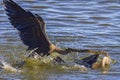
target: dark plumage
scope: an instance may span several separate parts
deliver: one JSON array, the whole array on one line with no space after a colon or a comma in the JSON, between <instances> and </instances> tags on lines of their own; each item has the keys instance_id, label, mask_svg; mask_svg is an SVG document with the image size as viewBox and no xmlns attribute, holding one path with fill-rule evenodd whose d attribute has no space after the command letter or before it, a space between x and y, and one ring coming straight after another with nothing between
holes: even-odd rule
<instances>
[{"instance_id":1,"label":"dark plumage","mask_svg":"<svg viewBox=\"0 0 120 80\"><path fill-rule=\"evenodd\" d=\"M3 0L5 7L5 9L7 12L8 17L9 15L9 19L11 23L14 27L15 28L19 31L21 39L22 40L24 44L28 46L28 50L32 50L32 49L36 48L38 49L34 51L41 55L47 55L52 52L55 51L56 51L60 49L58 48L52 44L49 40L45 30L45 23L43 19L39 16L37 14L33 14L29 11L27 11L22 8L14 2L11 0Z\"/></svg>"},{"instance_id":2,"label":"dark plumage","mask_svg":"<svg viewBox=\"0 0 120 80\"><path fill-rule=\"evenodd\" d=\"M11 23L14 27L15 28L19 31L21 39L22 40L24 44L28 46L28 49L26 50L34 50L35 48L35 51L33 51L42 56L47 55L51 54L49 53L57 52L61 54L66 54L72 52L83 52L96 53L96 51L94 51L86 49L72 49L74 48L61 49L57 47L53 44L51 42L48 38L47 33L46 35L45 26L46 28L44 20L41 18L43 17L41 17L36 14L34 14L29 11L27 11L22 8L17 4L11 0L3 0L3 1L5 8L6 11L8 16ZM84 64L83 65L89 64L90 66L97 60L98 56L99 55L93 55L91 56L86 58L81 61L83 61L86 63ZM58 62L65 62L58 56L55 60ZM28 58L30 56L29 54Z\"/></svg>"},{"instance_id":3,"label":"dark plumage","mask_svg":"<svg viewBox=\"0 0 120 80\"><path fill-rule=\"evenodd\" d=\"M91 56L83 58L82 60L78 60L74 61L78 64L86 66L84 67L92 68L92 66L97 60L99 56L100 55L91 55Z\"/></svg>"}]
</instances>

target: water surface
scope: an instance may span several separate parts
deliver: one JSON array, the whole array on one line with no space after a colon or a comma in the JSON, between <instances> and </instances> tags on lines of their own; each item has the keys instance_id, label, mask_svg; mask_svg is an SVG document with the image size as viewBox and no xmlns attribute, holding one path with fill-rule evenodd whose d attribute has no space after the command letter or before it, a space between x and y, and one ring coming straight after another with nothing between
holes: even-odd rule
<instances>
[{"instance_id":1,"label":"water surface","mask_svg":"<svg viewBox=\"0 0 120 80\"><path fill-rule=\"evenodd\" d=\"M118 62L114 65L112 65L111 69L109 74L103 74L99 72L101 71L91 70L87 73L81 73L78 71L69 71L65 72L60 70L61 69L55 69L55 67L45 66L39 68L41 69L32 71L28 70L26 70L30 72L22 73L24 74L18 73L7 73L0 70L0 78L4 80L17 80L15 79L22 80L119 80L120 78L120 57L119 59L120 53L120 0L13 0L16 2L21 5L24 9L29 10L34 13L38 14L45 20L47 28L47 32L51 41L58 46L61 47L65 48L66 47L91 49L96 50L104 50L108 52L111 56L112 58L117 60ZM6 60L10 62L14 61L14 59L21 60L21 58L24 54L27 47L23 45L19 37L17 30L12 27L9 22L6 15L2 5L0 5L0 55L0 59L4 58Z\"/></svg>"}]
</instances>

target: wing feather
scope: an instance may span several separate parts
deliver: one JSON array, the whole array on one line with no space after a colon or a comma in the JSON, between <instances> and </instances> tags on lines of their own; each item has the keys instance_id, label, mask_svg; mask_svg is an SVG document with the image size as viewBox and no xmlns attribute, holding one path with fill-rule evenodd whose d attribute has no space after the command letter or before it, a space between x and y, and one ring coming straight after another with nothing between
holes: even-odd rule
<instances>
[{"instance_id":1,"label":"wing feather","mask_svg":"<svg viewBox=\"0 0 120 80\"><path fill-rule=\"evenodd\" d=\"M11 23L14 27L15 28L19 31L21 39L22 40L24 44L28 46L28 50L34 49L35 48L39 48L35 51L40 54L42 53L47 54L48 54L48 53L50 50L51 42L49 40L45 30L45 23L43 19L41 19L43 18L37 15L38 14L33 14L29 11L27 11L22 8L14 2L11 0L3 0L5 6L5 10L6 10L8 16Z\"/></svg>"}]
</instances>

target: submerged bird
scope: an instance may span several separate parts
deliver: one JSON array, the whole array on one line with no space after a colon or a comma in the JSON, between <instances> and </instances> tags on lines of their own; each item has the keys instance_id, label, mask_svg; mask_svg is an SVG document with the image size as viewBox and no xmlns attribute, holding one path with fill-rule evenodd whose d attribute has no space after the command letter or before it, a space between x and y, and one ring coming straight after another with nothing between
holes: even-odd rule
<instances>
[{"instance_id":1,"label":"submerged bird","mask_svg":"<svg viewBox=\"0 0 120 80\"><path fill-rule=\"evenodd\" d=\"M73 52L83 52L96 53L95 51L87 49L74 49L70 48L62 49L56 46L49 40L47 35L46 32L45 28L46 26L44 21L41 16L37 15L39 14L34 14L27 10L25 10L16 3L14 1L10 0L3 0L3 3L5 7L6 12L7 12L6 14L8 15L10 22L19 32L20 37L23 43L28 46L28 49L26 50L34 50L34 52L41 56L46 56L52 54L54 52L56 52L60 54L67 54ZM92 65L95 61L96 62L97 59L99 54L95 54L95 55L89 57L85 59L83 59L84 62L90 64L88 65ZM58 56L55 60L59 62L65 62ZM28 58L30 56L29 54ZM95 56L97 57L94 57Z\"/></svg>"}]
</instances>

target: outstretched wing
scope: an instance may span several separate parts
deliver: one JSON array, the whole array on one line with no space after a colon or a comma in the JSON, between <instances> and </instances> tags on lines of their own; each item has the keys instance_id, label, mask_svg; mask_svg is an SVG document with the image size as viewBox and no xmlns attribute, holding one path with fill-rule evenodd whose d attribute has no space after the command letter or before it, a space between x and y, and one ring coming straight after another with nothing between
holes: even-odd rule
<instances>
[{"instance_id":1,"label":"outstretched wing","mask_svg":"<svg viewBox=\"0 0 120 80\"><path fill-rule=\"evenodd\" d=\"M44 54L48 54L48 53L50 50L50 46L52 45L47 36L45 29L45 23L41 17L36 14L33 14L29 11L27 11L22 8L17 4L11 0L3 0L3 2L5 6L5 10L7 11L7 15L9 16L9 19L11 23L20 33L21 40L22 40L24 44L28 46L28 50L31 50L35 48L39 48L35 51L40 54L42 53Z\"/></svg>"}]
</instances>

